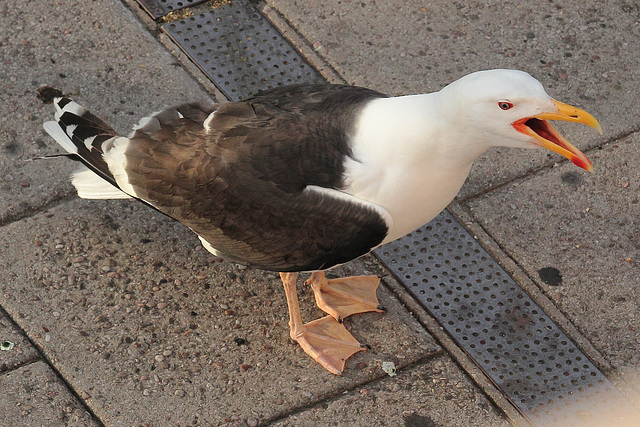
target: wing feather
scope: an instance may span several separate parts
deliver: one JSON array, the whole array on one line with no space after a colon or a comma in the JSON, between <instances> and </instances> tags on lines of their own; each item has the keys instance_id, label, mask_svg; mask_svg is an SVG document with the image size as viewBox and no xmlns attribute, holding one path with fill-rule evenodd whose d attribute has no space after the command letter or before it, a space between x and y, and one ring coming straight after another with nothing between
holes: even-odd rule
<instances>
[{"instance_id":1,"label":"wing feather","mask_svg":"<svg viewBox=\"0 0 640 427\"><path fill-rule=\"evenodd\" d=\"M208 108L192 104L176 107L176 114L156 114L159 126L143 126L135 130L127 147L125 172L136 196L188 226L206 242L209 250L229 259L276 271L299 271L323 269L346 262L368 252L382 242L390 227L390 218L384 209L341 192L345 160L350 155L349 132L362 106L369 100L383 95L365 89L330 85L303 85L289 90L278 89L260 94L245 102L218 104Z\"/></svg>"}]
</instances>

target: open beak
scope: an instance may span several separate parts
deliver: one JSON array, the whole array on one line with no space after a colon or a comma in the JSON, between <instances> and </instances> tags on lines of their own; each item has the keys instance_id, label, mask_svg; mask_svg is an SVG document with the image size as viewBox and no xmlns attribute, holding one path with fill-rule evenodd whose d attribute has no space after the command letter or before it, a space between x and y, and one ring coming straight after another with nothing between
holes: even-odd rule
<instances>
[{"instance_id":1,"label":"open beak","mask_svg":"<svg viewBox=\"0 0 640 427\"><path fill-rule=\"evenodd\" d=\"M582 123L591 127L597 130L602 134L602 130L597 120L591 115L585 111L573 106L553 100L552 101L558 112L544 113L531 117L529 117L518 120L512 124L517 131L536 139L536 143L540 146L555 152L565 157L571 161L576 165L592 173L593 168L592 164L584 154L562 136L547 120L558 120Z\"/></svg>"}]
</instances>

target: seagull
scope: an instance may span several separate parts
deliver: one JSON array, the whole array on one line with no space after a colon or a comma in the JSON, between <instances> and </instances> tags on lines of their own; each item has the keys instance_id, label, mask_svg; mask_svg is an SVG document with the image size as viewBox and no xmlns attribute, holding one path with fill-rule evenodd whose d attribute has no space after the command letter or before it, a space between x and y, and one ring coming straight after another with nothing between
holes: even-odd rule
<instances>
[{"instance_id":1,"label":"seagull","mask_svg":"<svg viewBox=\"0 0 640 427\"><path fill-rule=\"evenodd\" d=\"M55 120L44 123L44 129L63 147L66 156L82 163L71 179L79 197L89 199L137 199L192 229L208 251L229 261L280 273L289 309L290 337L299 343L305 352L331 373L341 375L348 357L365 349L346 329L341 320L353 314L382 310L376 296L379 277L367 276L326 279L325 270L348 262L429 222L454 199L467 177L474 160L491 147L544 148L559 154L589 172L593 164L549 123L551 119L585 124L603 133L596 119L586 111L550 98L540 82L525 72L514 70L489 70L471 73L433 93L391 97L370 89L345 85L303 84L270 89L243 101L205 105L194 103L168 108L140 120L129 136L122 136L95 115L67 97L55 98ZM329 315L303 324L295 286L300 272L312 272L306 283L312 288L318 307Z\"/></svg>"}]
</instances>

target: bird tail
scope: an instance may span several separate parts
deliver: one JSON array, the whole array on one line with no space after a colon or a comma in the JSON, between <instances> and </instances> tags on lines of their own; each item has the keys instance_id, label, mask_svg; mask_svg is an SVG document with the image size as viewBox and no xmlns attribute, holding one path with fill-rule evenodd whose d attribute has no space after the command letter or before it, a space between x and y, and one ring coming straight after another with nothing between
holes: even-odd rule
<instances>
[{"instance_id":1,"label":"bird tail","mask_svg":"<svg viewBox=\"0 0 640 427\"><path fill-rule=\"evenodd\" d=\"M68 156L83 163L83 167L74 173L72 183L82 198L96 199L129 198L119 187L104 158L105 148L113 144L118 135L108 124L75 102L65 97L54 99L55 111L54 121L45 122L43 126L46 132L58 142L67 152Z\"/></svg>"}]
</instances>

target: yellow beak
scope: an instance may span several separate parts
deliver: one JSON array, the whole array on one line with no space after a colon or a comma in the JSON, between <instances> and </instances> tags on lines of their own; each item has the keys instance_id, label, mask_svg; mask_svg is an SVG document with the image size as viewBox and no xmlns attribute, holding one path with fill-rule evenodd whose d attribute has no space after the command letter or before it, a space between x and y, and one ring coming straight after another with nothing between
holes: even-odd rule
<instances>
[{"instance_id":1,"label":"yellow beak","mask_svg":"<svg viewBox=\"0 0 640 427\"><path fill-rule=\"evenodd\" d=\"M523 134L528 135L536 139L538 145L555 152L565 157L578 166L592 172L593 168L592 164L584 154L562 136L547 120L558 120L581 123L591 127L595 129L602 134L602 130L597 120L590 114L585 111L573 106L557 101L551 100L557 109L557 112L549 112L518 120L512 124L515 129Z\"/></svg>"}]
</instances>

